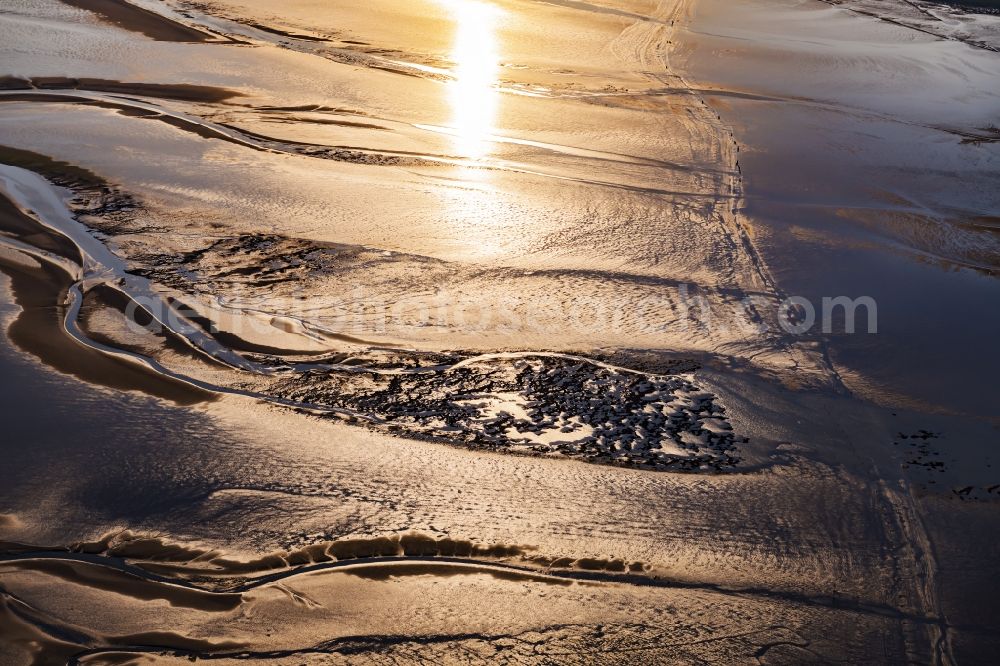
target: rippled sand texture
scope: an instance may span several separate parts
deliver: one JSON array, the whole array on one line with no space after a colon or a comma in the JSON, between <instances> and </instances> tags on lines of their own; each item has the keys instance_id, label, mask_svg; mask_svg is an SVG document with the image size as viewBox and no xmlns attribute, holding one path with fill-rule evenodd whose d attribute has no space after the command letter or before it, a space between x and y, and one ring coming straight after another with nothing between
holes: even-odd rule
<instances>
[{"instance_id":1,"label":"rippled sand texture","mask_svg":"<svg viewBox=\"0 0 1000 666\"><path fill-rule=\"evenodd\" d=\"M827 615L852 616L851 611L812 608L765 597L749 599L710 589L676 589L654 585L632 586L596 574L537 573L510 566L475 563L452 557L401 562L391 557L308 566L295 573L222 580L190 586L164 583L163 569L174 574L186 567L170 563L184 553L171 553L165 565L153 560L111 569L100 559L73 554L0 563L0 571L7 588L0 599L0 614L8 628L5 633L23 645L33 638L41 646L40 663L56 663L73 654L78 663L185 663L189 658L206 657L225 663L327 664L444 662L449 663L692 663L702 661L786 660L810 656L807 644L829 649L841 635L809 642L789 627ZM864 632L883 632L895 619L875 614L861 621ZM749 632L742 628L747 614L768 618L767 624ZM59 624L60 636L45 635L45 627ZM63 592L57 599L43 593L54 586ZM399 634L400 626L417 630L419 635ZM462 622L466 630L455 632L456 622Z\"/></svg>"},{"instance_id":2,"label":"rippled sand texture","mask_svg":"<svg viewBox=\"0 0 1000 666\"><path fill-rule=\"evenodd\" d=\"M822 356L759 327L772 320L777 294L738 213L740 192L733 140L700 98L668 69L669 36L684 4L615 8L580 5L520 6L434 2L400 8L368 4L329 15L306 3L287 7L279 21L259 7L155 7L156 13L125 3L26 6L10 14L13 53L32 70L3 79L4 191L30 227L80 249L60 255L71 306L64 323L74 341L200 390L257 397L282 405L485 448L559 454L629 465L694 469L732 465L736 437L720 406L689 377L652 378L645 371L681 372L697 365L614 357L616 366L600 362L616 347L649 348L690 356L748 359L771 371L799 367L803 381L829 382ZM137 332L122 315L138 311L156 326ZM82 48L97 43L113 58L79 57ZM157 62L156 80L138 63Z\"/></svg>"},{"instance_id":3,"label":"rippled sand texture","mask_svg":"<svg viewBox=\"0 0 1000 666\"><path fill-rule=\"evenodd\" d=\"M851 346L822 336L785 336L775 324L775 305L787 293L853 294L842 280L816 286L802 275L842 276L825 265L820 230L796 227L780 244L782 219L769 206L819 211L817 228L828 222L828 192L848 193L858 210L884 211L870 201L926 189L938 208L964 198L956 218L990 210L990 154L980 154L965 180L942 168L944 189L882 186L880 165L838 157L831 163L847 176L816 177L787 156L771 125L746 110L767 141L747 135L726 105L798 101L826 84L762 68L706 73L698 65L738 52L717 24L712 37L688 22L696 5L683 1L162 2L11 0L0 11L0 317L11 344L0 347L4 464L0 465L0 663L179 663L196 657L230 663L807 663L809 661L956 663L992 653L999 644L995 499L999 493L982 443L996 435L984 392L958 417L908 394L908 375L874 398L893 411L852 396L888 380L858 367L911 367L865 338L862 361L848 363ZM994 269L993 245L971 242L951 217L930 216L936 236L899 222L871 236L981 273ZM959 108L942 133L961 147L994 145L974 105ZM922 138L938 135L904 105L878 111ZM842 34L875 20L813 2ZM947 51L972 69L955 97L994 76L984 62ZM756 89L755 74L795 89L780 94ZM885 45L907 42L907 29L887 22ZM759 6L763 26L796 12ZM747 16L724 26L749 33L760 30ZM789 122L789 136L826 140ZM968 154L934 144L957 164Z\"/></svg>"},{"instance_id":4,"label":"rippled sand texture","mask_svg":"<svg viewBox=\"0 0 1000 666\"><path fill-rule=\"evenodd\" d=\"M406 344L426 349L568 348L623 344L718 352L757 344L755 336L733 325L725 332L704 330L678 303L678 284L729 319L741 314L740 300L750 294L770 297L769 281L733 211L739 196L733 144L715 118L666 66L666 47L679 4L636 3L613 9L579 3L518 5L432 2L366 3L325 11L312 2L288 3L277 18L267 4L189 6L181 20L216 32L209 42L155 41L106 24L100 15L53 3L19 3L5 17L13 40L8 45L32 80L7 80L4 99L3 142L88 169L111 183L135 205L110 221L93 219L120 255L160 283L222 307L231 317L249 309L309 320L369 342ZM262 332L272 346L315 351L341 345L301 340L273 327ZM387 327L358 303L376 303L391 316ZM487 321L481 310L496 305L506 320ZM280 247L264 266L254 259ZM154 31L161 41L188 38Z\"/></svg>"}]
</instances>

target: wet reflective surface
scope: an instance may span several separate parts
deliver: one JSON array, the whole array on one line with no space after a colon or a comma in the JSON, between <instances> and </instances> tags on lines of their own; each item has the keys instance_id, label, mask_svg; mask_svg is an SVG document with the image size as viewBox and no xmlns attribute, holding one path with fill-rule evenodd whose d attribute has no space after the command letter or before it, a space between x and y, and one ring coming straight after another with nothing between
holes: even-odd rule
<instances>
[{"instance_id":1,"label":"wet reflective surface","mask_svg":"<svg viewBox=\"0 0 1000 666\"><path fill-rule=\"evenodd\" d=\"M4 431L0 450L0 661L8 663L170 663L191 658L263 663L456 662L564 663L851 662L977 663L996 650L998 541L996 317L997 54L987 48L992 17L908 4L901 8L774 0L604 3L455 0L272 3L250 0L211 3L17 0L0 13L0 262L4 345L0 351ZM878 306L847 335L842 314L796 329L807 313L787 300L872 297Z\"/></svg>"},{"instance_id":2,"label":"wet reflective surface","mask_svg":"<svg viewBox=\"0 0 1000 666\"><path fill-rule=\"evenodd\" d=\"M454 79L449 85L449 102L452 108L451 128L455 135L457 155L470 158L480 157L489 152L499 100L498 84L499 58L497 51L497 24L502 20L501 11L496 6L484 3L451 1L446 3L455 16L456 26L453 48L448 56L455 64L452 74Z\"/></svg>"}]
</instances>

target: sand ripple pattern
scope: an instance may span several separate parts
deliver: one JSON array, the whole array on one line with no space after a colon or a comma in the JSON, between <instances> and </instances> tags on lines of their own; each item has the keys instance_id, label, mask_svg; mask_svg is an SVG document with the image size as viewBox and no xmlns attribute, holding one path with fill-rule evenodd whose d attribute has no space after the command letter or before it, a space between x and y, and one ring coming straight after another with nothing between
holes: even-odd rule
<instances>
[{"instance_id":1,"label":"sand ripple pattern","mask_svg":"<svg viewBox=\"0 0 1000 666\"><path fill-rule=\"evenodd\" d=\"M17 240L10 248L66 271L70 280L64 325L66 336L79 345L126 360L166 379L209 392L239 395L393 431L407 436L432 438L480 449L571 457L593 462L688 471L720 470L735 465L736 436L712 393L701 391L690 374L664 376L622 368L588 358L559 353L435 354L381 349L360 350L352 354L321 358L238 351L213 336L214 327L170 297L159 292L148 278L134 274L76 221L61 201L57 190L38 175L18 167L4 167L0 172L7 195L19 206L26 219L37 221L37 231L74 246L82 261L77 266L70 257L58 257ZM88 292L100 289L113 291L144 314L158 334L183 342L194 356L226 368L226 374L203 375L192 365L182 372L154 356L95 341L78 320Z\"/></svg>"}]
</instances>

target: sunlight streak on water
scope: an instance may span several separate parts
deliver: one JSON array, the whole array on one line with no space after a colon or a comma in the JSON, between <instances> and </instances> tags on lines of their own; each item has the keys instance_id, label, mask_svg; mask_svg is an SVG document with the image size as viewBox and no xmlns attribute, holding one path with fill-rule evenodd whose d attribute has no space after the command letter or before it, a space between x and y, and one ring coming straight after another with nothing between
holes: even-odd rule
<instances>
[{"instance_id":1,"label":"sunlight streak on water","mask_svg":"<svg viewBox=\"0 0 1000 666\"><path fill-rule=\"evenodd\" d=\"M453 46L450 56L455 63L455 80L449 83L449 99L452 115L450 123L454 131L455 149L460 156L472 159L482 158L492 151L491 137L497 112L499 92L497 88L499 60L495 27L501 11L493 5L475 0L439 0L452 11L457 24Z\"/></svg>"}]
</instances>

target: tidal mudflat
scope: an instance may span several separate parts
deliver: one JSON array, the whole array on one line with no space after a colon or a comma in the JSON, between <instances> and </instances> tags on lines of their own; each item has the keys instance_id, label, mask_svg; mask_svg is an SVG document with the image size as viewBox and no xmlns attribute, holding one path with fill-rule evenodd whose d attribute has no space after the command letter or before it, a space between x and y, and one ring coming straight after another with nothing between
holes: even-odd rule
<instances>
[{"instance_id":1,"label":"tidal mudflat","mask_svg":"<svg viewBox=\"0 0 1000 666\"><path fill-rule=\"evenodd\" d=\"M0 405L0 663L283 663L940 663L986 663L1000 646L1000 461L1000 356L994 351L1000 327L1000 58L995 11L957 4L802 0L410 1L13 0L0 9Z\"/></svg>"}]
</instances>

